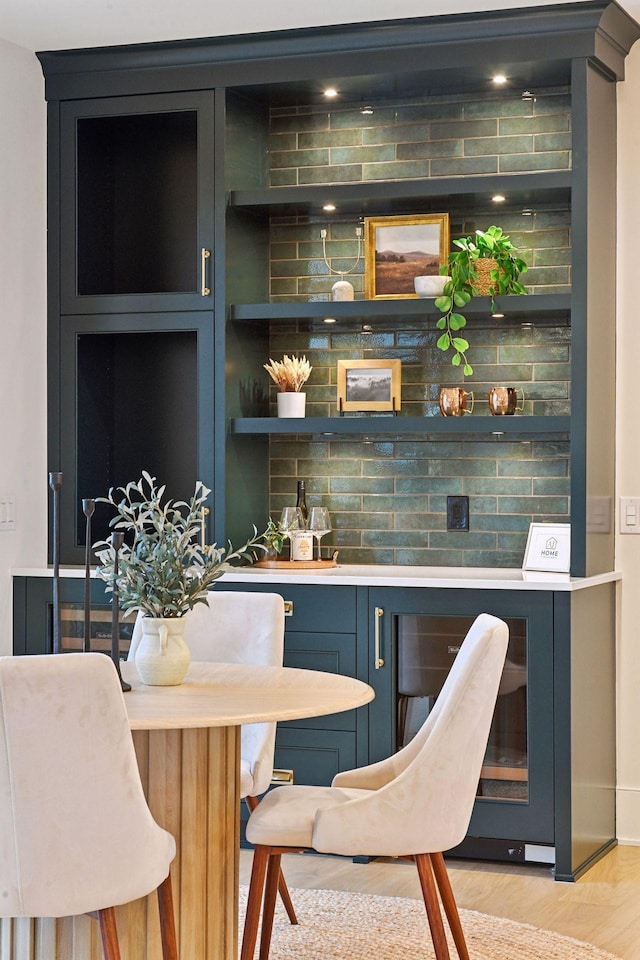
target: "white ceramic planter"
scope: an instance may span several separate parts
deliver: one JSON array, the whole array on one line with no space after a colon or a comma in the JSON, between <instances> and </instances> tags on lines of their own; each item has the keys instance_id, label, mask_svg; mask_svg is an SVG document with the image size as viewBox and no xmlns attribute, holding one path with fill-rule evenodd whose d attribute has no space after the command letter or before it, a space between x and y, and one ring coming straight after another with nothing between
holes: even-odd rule
<instances>
[{"instance_id":1,"label":"white ceramic planter","mask_svg":"<svg viewBox=\"0 0 640 960\"><path fill-rule=\"evenodd\" d=\"M277 407L278 417L287 418L305 418L306 394L301 392L279 392L277 395Z\"/></svg>"},{"instance_id":2,"label":"white ceramic planter","mask_svg":"<svg viewBox=\"0 0 640 960\"><path fill-rule=\"evenodd\" d=\"M442 295L444 290L445 285L451 278L447 276L435 275L422 275L414 278L414 288L419 297L438 297Z\"/></svg>"},{"instance_id":3,"label":"white ceramic planter","mask_svg":"<svg viewBox=\"0 0 640 960\"><path fill-rule=\"evenodd\" d=\"M177 685L181 684L189 666L191 657L189 648L184 640L185 618L155 618L145 617L141 620L142 630L142 637L135 654L135 664L141 679L146 685Z\"/></svg>"}]
</instances>

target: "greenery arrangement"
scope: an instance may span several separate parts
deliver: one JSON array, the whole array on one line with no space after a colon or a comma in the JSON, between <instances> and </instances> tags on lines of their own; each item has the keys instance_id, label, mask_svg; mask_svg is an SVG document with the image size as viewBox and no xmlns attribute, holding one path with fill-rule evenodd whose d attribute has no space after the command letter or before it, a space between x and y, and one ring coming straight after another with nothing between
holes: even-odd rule
<instances>
[{"instance_id":1,"label":"greenery arrangement","mask_svg":"<svg viewBox=\"0 0 640 960\"><path fill-rule=\"evenodd\" d=\"M166 486L156 486L156 478L143 471L142 478L123 487L111 488L107 497L97 499L115 508L116 514L110 522L112 528L130 536L118 552L118 576L114 570L115 550L109 541L100 541L94 544L100 563L95 573L107 583L106 591L113 593L116 578L121 609L130 611L141 610L146 617L157 618L182 617L198 603L207 603L207 592L211 585L225 573L233 559L249 558L251 548L265 549L261 541L264 535L258 535L254 525L254 536L236 551L229 542L227 549L201 544L207 497L211 491L198 481L190 502L167 500L162 502Z\"/></svg>"},{"instance_id":2,"label":"greenery arrangement","mask_svg":"<svg viewBox=\"0 0 640 960\"><path fill-rule=\"evenodd\" d=\"M299 392L304 384L309 378L312 368L305 356L298 358L285 355L282 361L275 361L271 359L264 367L278 387L280 392Z\"/></svg>"},{"instance_id":3,"label":"greenery arrangement","mask_svg":"<svg viewBox=\"0 0 640 960\"><path fill-rule=\"evenodd\" d=\"M500 227L490 226L486 231L476 230L473 236L454 240L452 244L459 249L449 254L447 265L442 267L440 272L452 278L445 285L443 295L435 299L435 305L443 314L435 325L444 331L437 341L438 348L445 352L453 348L452 365L457 366L463 365L463 372L466 377L474 372L466 356L469 346L468 340L458 334L467 324L466 318L461 312L478 293L478 260L486 258L496 260L496 266L490 272L491 282L489 292L493 300L496 295L517 294L526 294L526 290L518 277L527 270L527 265L517 254L516 248Z\"/></svg>"},{"instance_id":4,"label":"greenery arrangement","mask_svg":"<svg viewBox=\"0 0 640 960\"><path fill-rule=\"evenodd\" d=\"M263 537L267 552L271 551L278 556L282 551L286 537L286 535L279 521L275 521L270 517Z\"/></svg>"}]
</instances>

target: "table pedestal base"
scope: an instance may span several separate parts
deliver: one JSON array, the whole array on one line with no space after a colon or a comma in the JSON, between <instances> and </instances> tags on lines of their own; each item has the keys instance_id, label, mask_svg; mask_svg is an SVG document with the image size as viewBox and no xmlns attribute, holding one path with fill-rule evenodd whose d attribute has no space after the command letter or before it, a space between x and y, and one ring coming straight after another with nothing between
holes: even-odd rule
<instances>
[{"instance_id":1,"label":"table pedestal base","mask_svg":"<svg viewBox=\"0 0 640 960\"><path fill-rule=\"evenodd\" d=\"M239 791L238 782L240 727L215 727L198 729L135 731L133 736L144 789L155 820L176 837L177 853L171 869L180 956L192 960L236 960L239 841ZM4 960L103 960L97 921L85 917L56 919L0 919L0 957ZM122 955L129 960L162 960L156 894L117 909L117 923Z\"/></svg>"}]
</instances>

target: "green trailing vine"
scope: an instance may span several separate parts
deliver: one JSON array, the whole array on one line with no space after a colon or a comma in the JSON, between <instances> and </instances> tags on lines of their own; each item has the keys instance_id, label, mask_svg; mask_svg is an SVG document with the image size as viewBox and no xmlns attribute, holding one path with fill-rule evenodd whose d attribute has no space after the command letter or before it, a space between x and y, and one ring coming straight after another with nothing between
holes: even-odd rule
<instances>
[{"instance_id":1,"label":"green trailing vine","mask_svg":"<svg viewBox=\"0 0 640 960\"><path fill-rule=\"evenodd\" d=\"M526 290L518 277L527 270L526 262L517 256L517 250L508 236L498 226L490 226L486 231L476 230L473 236L454 240L452 244L459 249L450 253L447 266L441 268L441 272L451 278L446 284L442 295L435 300L435 306L442 314L435 324L443 332L437 341L437 347L445 353L453 349L452 365L458 367L462 365L464 377L473 374L473 369L467 358L470 342L458 333L466 327L467 321L462 311L467 307L473 296L478 296L478 280L477 261L482 258L495 259L497 266L490 271L492 310L495 296L510 294L527 294Z\"/></svg>"}]
</instances>

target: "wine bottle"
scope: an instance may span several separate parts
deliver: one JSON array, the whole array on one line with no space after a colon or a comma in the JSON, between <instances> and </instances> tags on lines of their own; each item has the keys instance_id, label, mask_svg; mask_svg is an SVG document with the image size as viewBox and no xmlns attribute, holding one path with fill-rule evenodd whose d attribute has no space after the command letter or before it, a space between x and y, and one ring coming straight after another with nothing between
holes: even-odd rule
<instances>
[{"instance_id":1,"label":"wine bottle","mask_svg":"<svg viewBox=\"0 0 640 960\"><path fill-rule=\"evenodd\" d=\"M305 480L299 480L297 484L297 501L296 505L300 510L304 529L306 529L308 525L308 521L309 513L306 502L305 487Z\"/></svg>"}]
</instances>

